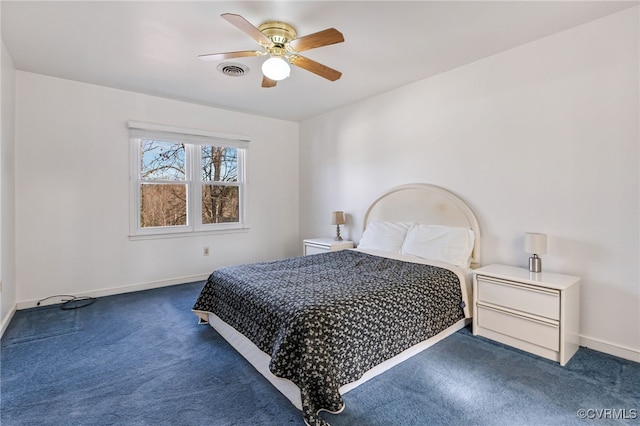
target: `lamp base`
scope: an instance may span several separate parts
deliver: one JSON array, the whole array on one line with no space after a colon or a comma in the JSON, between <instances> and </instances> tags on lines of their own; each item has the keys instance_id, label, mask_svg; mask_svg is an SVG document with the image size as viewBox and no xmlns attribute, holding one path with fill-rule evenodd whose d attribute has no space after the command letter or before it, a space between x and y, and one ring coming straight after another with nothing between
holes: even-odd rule
<instances>
[{"instance_id":1,"label":"lamp base","mask_svg":"<svg viewBox=\"0 0 640 426\"><path fill-rule=\"evenodd\" d=\"M336 225L336 237L333 239L336 241L343 241L343 239L340 234L340 224Z\"/></svg>"},{"instance_id":2,"label":"lamp base","mask_svg":"<svg viewBox=\"0 0 640 426\"><path fill-rule=\"evenodd\" d=\"M532 272L537 272L535 273L541 272L541 258L534 254L533 256L529 258L529 271Z\"/></svg>"}]
</instances>

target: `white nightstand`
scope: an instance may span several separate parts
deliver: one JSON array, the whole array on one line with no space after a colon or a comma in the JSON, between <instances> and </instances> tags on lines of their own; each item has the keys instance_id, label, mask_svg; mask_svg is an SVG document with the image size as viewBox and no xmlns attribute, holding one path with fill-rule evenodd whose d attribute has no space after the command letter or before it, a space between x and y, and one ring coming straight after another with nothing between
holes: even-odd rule
<instances>
[{"instance_id":1,"label":"white nightstand","mask_svg":"<svg viewBox=\"0 0 640 426\"><path fill-rule=\"evenodd\" d=\"M313 238L309 239L305 239L303 242L303 254L306 255L314 254L332 251L336 251L346 249L353 248L355 244L351 241L337 241L331 238Z\"/></svg>"},{"instance_id":2,"label":"white nightstand","mask_svg":"<svg viewBox=\"0 0 640 426\"><path fill-rule=\"evenodd\" d=\"M517 348L558 362L564 366L579 348L579 324L580 278L548 272L532 273L527 269L501 265L490 265L473 271L473 334L486 337Z\"/></svg>"}]
</instances>

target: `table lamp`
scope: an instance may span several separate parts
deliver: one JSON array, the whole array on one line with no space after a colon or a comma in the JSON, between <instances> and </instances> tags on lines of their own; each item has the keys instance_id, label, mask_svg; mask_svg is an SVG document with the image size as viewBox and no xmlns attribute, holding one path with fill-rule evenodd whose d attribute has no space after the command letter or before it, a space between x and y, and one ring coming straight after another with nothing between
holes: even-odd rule
<instances>
[{"instance_id":1,"label":"table lamp","mask_svg":"<svg viewBox=\"0 0 640 426\"><path fill-rule=\"evenodd\" d=\"M345 223L345 216L343 211L334 211L332 214L332 220L331 224L336 225L336 235L335 240L337 241L341 241L343 240L340 234L340 225L346 224Z\"/></svg>"},{"instance_id":2,"label":"table lamp","mask_svg":"<svg viewBox=\"0 0 640 426\"><path fill-rule=\"evenodd\" d=\"M526 253L533 254L529 259L529 272L541 272L541 259L538 255L547 253L547 235L539 233L525 233L524 242L524 249Z\"/></svg>"}]
</instances>

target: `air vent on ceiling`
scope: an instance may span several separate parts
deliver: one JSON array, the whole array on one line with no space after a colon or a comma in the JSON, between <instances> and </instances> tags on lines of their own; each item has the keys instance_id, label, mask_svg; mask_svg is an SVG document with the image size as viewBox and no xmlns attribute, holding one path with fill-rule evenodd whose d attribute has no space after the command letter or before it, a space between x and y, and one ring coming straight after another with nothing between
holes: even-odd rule
<instances>
[{"instance_id":1,"label":"air vent on ceiling","mask_svg":"<svg viewBox=\"0 0 640 426\"><path fill-rule=\"evenodd\" d=\"M217 66L219 71L225 75L235 77L239 77L243 76L249 72L249 68L242 64L236 63L222 63Z\"/></svg>"}]
</instances>

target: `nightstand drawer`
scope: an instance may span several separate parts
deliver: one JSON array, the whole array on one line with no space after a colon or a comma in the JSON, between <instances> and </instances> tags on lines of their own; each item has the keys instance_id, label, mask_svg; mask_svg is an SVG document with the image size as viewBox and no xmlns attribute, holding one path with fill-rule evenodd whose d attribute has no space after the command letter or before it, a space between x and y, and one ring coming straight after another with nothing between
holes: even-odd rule
<instances>
[{"instance_id":1,"label":"nightstand drawer","mask_svg":"<svg viewBox=\"0 0 640 426\"><path fill-rule=\"evenodd\" d=\"M555 320L560 320L560 292L552 289L537 287L505 280L482 276L478 276L477 279L478 302L488 302L489 304L502 306L514 310Z\"/></svg>"},{"instance_id":2,"label":"nightstand drawer","mask_svg":"<svg viewBox=\"0 0 640 426\"><path fill-rule=\"evenodd\" d=\"M331 250L329 249L331 248L324 246L319 246L308 244L304 247L305 252L303 254L308 255L321 253L325 253Z\"/></svg>"},{"instance_id":3,"label":"nightstand drawer","mask_svg":"<svg viewBox=\"0 0 640 426\"><path fill-rule=\"evenodd\" d=\"M485 306L478 304L476 313L478 326L515 338L521 339L526 335L526 341L545 348L555 351L559 351L560 344L559 325L520 316L516 314Z\"/></svg>"}]
</instances>

